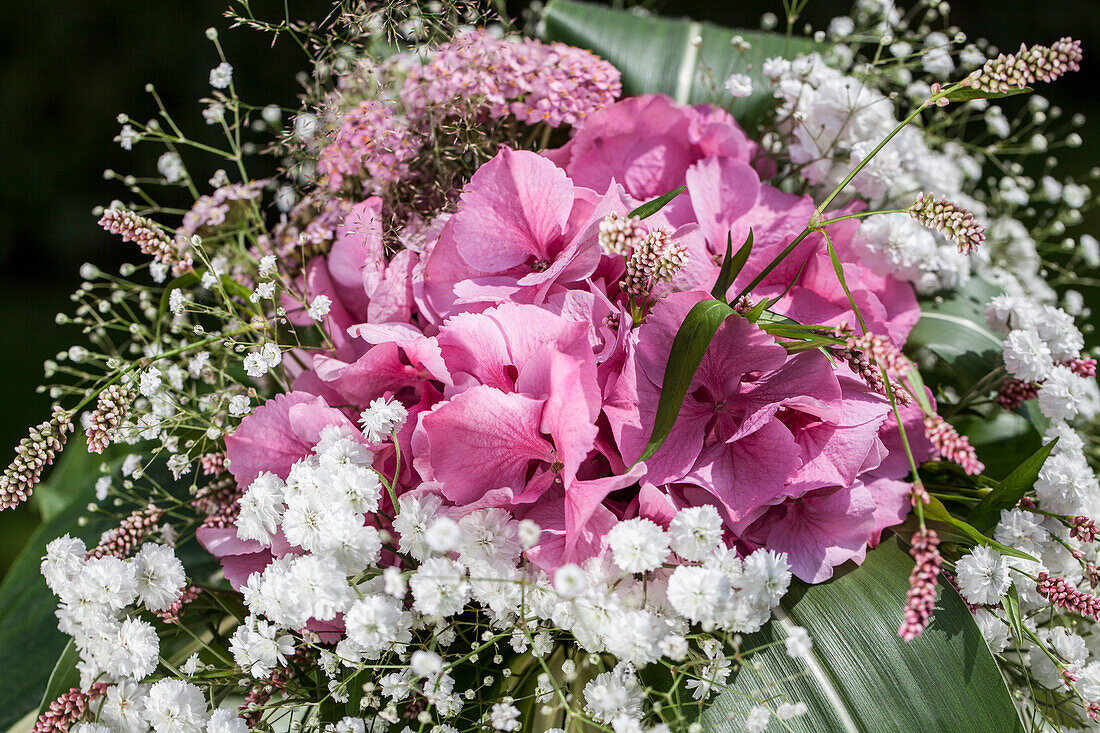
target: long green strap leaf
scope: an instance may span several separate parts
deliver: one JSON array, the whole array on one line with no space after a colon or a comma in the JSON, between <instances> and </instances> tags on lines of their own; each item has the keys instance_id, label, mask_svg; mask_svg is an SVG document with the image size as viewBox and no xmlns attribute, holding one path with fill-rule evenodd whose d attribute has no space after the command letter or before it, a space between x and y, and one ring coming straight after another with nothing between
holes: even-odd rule
<instances>
[{"instance_id":1,"label":"long green strap leaf","mask_svg":"<svg viewBox=\"0 0 1100 733\"><path fill-rule=\"evenodd\" d=\"M746 241L739 249L735 255L732 252L732 231L727 236L727 246L720 271L710 295L717 299L724 300L726 293L745 265L751 253L753 245L753 230L750 228Z\"/></svg>"},{"instance_id":2,"label":"long green strap leaf","mask_svg":"<svg viewBox=\"0 0 1100 733\"><path fill-rule=\"evenodd\" d=\"M725 302L715 299L708 299L699 302L692 308L676 333L664 374L660 398L652 433L646 448L637 462L646 460L655 454L669 434L678 416L692 380L715 333L723 321L735 312Z\"/></svg>"},{"instance_id":3,"label":"long green strap leaf","mask_svg":"<svg viewBox=\"0 0 1100 733\"><path fill-rule=\"evenodd\" d=\"M1001 509L1010 509L1016 505L1027 491L1033 486L1043 465L1058 441L1057 438L1039 449L1026 459L977 504L972 508L967 517L970 524L980 531L988 532L996 526Z\"/></svg>"}]
</instances>

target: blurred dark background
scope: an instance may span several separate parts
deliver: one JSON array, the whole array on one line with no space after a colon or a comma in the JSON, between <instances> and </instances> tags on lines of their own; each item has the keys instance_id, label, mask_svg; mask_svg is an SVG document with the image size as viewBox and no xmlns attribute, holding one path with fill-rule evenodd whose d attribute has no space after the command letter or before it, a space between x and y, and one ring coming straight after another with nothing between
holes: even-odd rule
<instances>
[{"instance_id":1,"label":"blurred dark background","mask_svg":"<svg viewBox=\"0 0 1100 733\"><path fill-rule=\"evenodd\" d=\"M55 313L70 309L69 295L79 284L78 267L87 260L112 271L136 252L97 227L91 210L116 198L131 198L119 182L104 180L103 169L138 175L155 175L159 146L139 145L127 153L111 140L119 133L118 113L147 121L157 110L144 85L151 81L179 125L198 139L215 139L202 119L199 98L209 94L208 72L219 60L203 30L216 26L245 102L296 107L297 73L307 68L304 54L284 36L272 46L270 35L243 28L231 29L224 15L228 0L192 0L186 3L152 3L136 0L84 1L64 5L33 2L10 6L0 30L0 157L4 170L0 182L0 350L3 373L0 386L0 462L6 462L28 426L46 418L49 398L34 392L42 377L42 362L80 339L76 328L54 326ZM1006 51L1024 42L1048 43L1068 33L1082 40L1087 54L1081 71L1043 90L1053 103L1088 116L1084 146L1068 155L1063 172L1082 175L1100 162L1100 65L1091 54L1100 50L1100 0L1037 3L1032 0L960 0L952 4L950 18L972 37L985 36ZM661 0L644 4L660 14L685 15L729 26L756 28L765 11L783 15L780 0ZM0 514L0 577L38 521L32 507ZM847 0L810 0L802 19L823 30L830 18L850 11ZM287 0L291 17L320 20L330 7L326 0ZM284 4L276 0L257 0L251 4L257 15L280 18ZM528 3L510 1L508 11L517 15ZM1100 235L1094 217L1084 227Z\"/></svg>"}]
</instances>

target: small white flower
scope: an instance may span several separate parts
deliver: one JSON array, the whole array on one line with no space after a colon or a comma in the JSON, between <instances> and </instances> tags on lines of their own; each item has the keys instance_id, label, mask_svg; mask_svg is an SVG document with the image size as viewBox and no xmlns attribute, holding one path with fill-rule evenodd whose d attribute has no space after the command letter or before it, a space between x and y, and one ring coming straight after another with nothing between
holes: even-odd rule
<instances>
[{"instance_id":1,"label":"small white flower","mask_svg":"<svg viewBox=\"0 0 1100 733\"><path fill-rule=\"evenodd\" d=\"M164 611L179 599L186 581L183 565L170 547L147 542L132 559L136 576L138 598L151 611Z\"/></svg>"},{"instance_id":2,"label":"small white flower","mask_svg":"<svg viewBox=\"0 0 1100 733\"><path fill-rule=\"evenodd\" d=\"M121 148L128 151L132 150L134 142L140 140L140 136L131 125L127 124L122 127L120 134L114 140L119 143Z\"/></svg>"},{"instance_id":3,"label":"small white flower","mask_svg":"<svg viewBox=\"0 0 1100 733\"><path fill-rule=\"evenodd\" d=\"M421 650L413 651L410 660L410 668L415 676L425 678L438 674L442 669L442 660L440 656L433 652Z\"/></svg>"},{"instance_id":4,"label":"small white flower","mask_svg":"<svg viewBox=\"0 0 1100 733\"><path fill-rule=\"evenodd\" d=\"M813 645L811 638L805 628L796 626L789 629L787 637L784 642L788 656L795 658L800 658L808 655Z\"/></svg>"},{"instance_id":5,"label":"small white flower","mask_svg":"<svg viewBox=\"0 0 1100 733\"><path fill-rule=\"evenodd\" d=\"M752 79L746 74L732 74L724 83L724 88L735 98L741 98L750 96L753 91L753 86Z\"/></svg>"},{"instance_id":6,"label":"small white flower","mask_svg":"<svg viewBox=\"0 0 1100 733\"><path fill-rule=\"evenodd\" d=\"M244 720L237 715L235 711L224 709L219 709L212 712L206 729L206 733L248 733L249 729Z\"/></svg>"},{"instance_id":7,"label":"small white flower","mask_svg":"<svg viewBox=\"0 0 1100 733\"><path fill-rule=\"evenodd\" d=\"M201 689L189 683L169 678L155 683L149 690L144 702L145 717L156 733L201 733L205 727L208 719L206 701Z\"/></svg>"},{"instance_id":8,"label":"small white flower","mask_svg":"<svg viewBox=\"0 0 1100 733\"><path fill-rule=\"evenodd\" d=\"M403 599L407 591L407 584L401 571L395 567L391 566L384 569L382 576L384 583L384 592L393 597L399 599Z\"/></svg>"},{"instance_id":9,"label":"small white flower","mask_svg":"<svg viewBox=\"0 0 1100 733\"><path fill-rule=\"evenodd\" d=\"M228 87L232 81L233 67L227 62L223 62L210 71L209 82L212 87L218 89L224 89Z\"/></svg>"},{"instance_id":10,"label":"small white flower","mask_svg":"<svg viewBox=\"0 0 1100 733\"><path fill-rule=\"evenodd\" d=\"M272 299L275 293L276 281L266 281L258 284L253 292L249 297L250 302L254 303L258 303L262 300Z\"/></svg>"},{"instance_id":11,"label":"small white flower","mask_svg":"<svg viewBox=\"0 0 1100 733\"><path fill-rule=\"evenodd\" d=\"M400 431L404 424L408 414L407 409L399 402L395 400L388 401L384 398L377 398L361 413L359 421L364 435L369 442L374 443L380 442L389 437L391 433Z\"/></svg>"},{"instance_id":12,"label":"small white flower","mask_svg":"<svg viewBox=\"0 0 1100 733\"><path fill-rule=\"evenodd\" d=\"M322 294L315 297L309 306L308 310L308 314L311 319L317 322L321 322L330 310L332 303L330 298Z\"/></svg>"},{"instance_id":13,"label":"small white flower","mask_svg":"<svg viewBox=\"0 0 1100 733\"><path fill-rule=\"evenodd\" d=\"M239 394L231 397L228 404L228 410L230 415L236 417L240 417L249 413L251 409L250 399L247 395Z\"/></svg>"},{"instance_id":14,"label":"small white flower","mask_svg":"<svg viewBox=\"0 0 1100 733\"><path fill-rule=\"evenodd\" d=\"M980 545L972 549L970 554L963 556L956 564L957 582L961 593L968 602L977 605L990 605L998 603L1011 584L1008 564L997 551L984 545Z\"/></svg>"},{"instance_id":15,"label":"small white flower","mask_svg":"<svg viewBox=\"0 0 1100 733\"><path fill-rule=\"evenodd\" d=\"M778 705L776 709L776 717L782 720L789 720L804 715L808 712L808 707L805 702L791 703L784 702Z\"/></svg>"},{"instance_id":16,"label":"small white flower","mask_svg":"<svg viewBox=\"0 0 1100 733\"><path fill-rule=\"evenodd\" d=\"M716 509L710 505L682 508L671 521L668 531L671 538L671 548L682 558L692 561L703 561L722 542L723 532L721 517Z\"/></svg>"},{"instance_id":17,"label":"small white flower","mask_svg":"<svg viewBox=\"0 0 1100 733\"><path fill-rule=\"evenodd\" d=\"M177 288L171 291L169 298L169 307L173 314L178 316L182 315L184 311L185 301L183 291Z\"/></svg>"},{"instance_id":18,"label":"small white flower","mask_svg":"<svg viewBox=\"0 0 1100 733\"><path fill-rule=\"evenodd\" d=\"M267 363L259 353L253 352L247 355L244 360L244 368L249 377L256 378L261 377L266 374L269 368Z\"/></svg>"},{"instance_id":19,"label":"small white flower","mask_svg":"<svg viewBox=\"0 0 1100 733\"><path fill-rule=\"evenodd\" d=\"M749 712L745 722L745 729L747 733L763 733L767 728L771 718L771 713L767 707L760 705L756 705Z\"/></svg>"},{"instance_id":20,"label":"small white flower","mask_svg":"<svg viewBox=\"0 0 1100 733\"><path fill-rule=\"evenodd\" d=\"M490 710L490 725L494 730L503 731L515 731L520 730L521 726L519 721L520 713L519 709L509 702L503 702L501 703L495 703Z\"/></svg>"},{"instance_id":21,"label":"small white flower","mask_svg":"<svg viewBox=\"0 0 1100 733\"><path fill-rule=\"evenodd\" d=\"M524 550L530 549L537 544L541 535L541 529L537 523L530 519L524 519L519 522L518 529L518 538Z\"/></svg>"},{"instance_id":22,"label":"small white flower","mask_svg":"<svg viewBox=\"0 0 1100 733\"><path fill-rule=\"evenodd\" d=\"M1051 350L1036 331L1018 329L1010 332L1004 341L1002 349L1005 365L1010 375L1025 382L1035 382L1045 379L1053 367Z\"/></svg>"},{"instance_id":23,"label":"small white flower","mask_svg":"<svg viewBox=\"0 0 1100 733\"><path fill-rule=\"evenodd\" d=\"M237 527L236 533L238 538L246 540L256 540L266 545L270 542L276 531L278 525L282 520L284 507L283 498L284 483L279 477L269 472L263 472L254 480L239 500L240 510L236 523Z\"/></svg>"},{"instance_id":24,"label":"small white flower","mask_svg":"<svg viewBox=\"0 0 1100 733\"><path fill-rule=\"evenodd\" d=\"M277 259L275 255L266 255L261 257L258 269L258 274L262 277L267 277L274 273L277 265Z\"/></svg>"},{"instance_id":25,"label":"small white flower","mask_svg":"<svg viewBox=\"0 0 1100 733\"><path fill-rule=\"evenodd\" d=\"M562 595L568 597L574 597L584 592L588 584L588 579L584 569L572 563L566 563L553 571L553 587Z\"/></svg>"},{"instance_id":26,"label":"small white flower","mask_svg":"<svg viewBox=\"0 0 1100 733\"><path fill-rule=\"evenodd\" d=\"M141 373L139 381L139 390L142 395L146 397L153 397L160 390L162 383L162 372L157 368L153 366Z\"/></svg>"},{"instance_id":27,"label":"small white flower","mask_svg":"<svg viewBox=\"0 0 1100 733\"><path fill-rule=\"evenodd\" d=\"M177 153L171 152L166 152L159 157L157 165L158 171L165 179L169 183L174 183L179 181L185 177L185 170L181 158Z\"/></svg>"},{"instance_id":28,"label":"small white flower","mask_svg":"<svg viewBox=\"0 0 1100 733\"><path fill-rule=\"evenodd\" d=\"M1064 365L1056 365L1051 370L1046 380L1039 389L1037 401L1042 414L1050 420L1069 420L1077 415L1086 399L1088 383L1086 379L1080 376Z\"/></svg>"},{"instance_id":29,"label":"small white flower","mask_svg":"<svg viewBox=\"0 0 1100 733\"><path fill-rule=\"evenodd\" d=\"M627 573L637 573L650 571L660 566L669 555L669 539L667 533L660 527L650 520L642 518L636 518L618 523L607 533L607 541L612 553L613 560L617 566Z\"/></svg>"},{"instance_id":30,"label":"small white flower","mask_svg":"<svg viewBox=\"0 0 1100 733\"><path fill-rule=\"evenodd\" d=\"M180 671L187 676L192 676L202 670L204 666L201 660L198 652L194 652L180 667Z\"/></svg>"}]
</instances>

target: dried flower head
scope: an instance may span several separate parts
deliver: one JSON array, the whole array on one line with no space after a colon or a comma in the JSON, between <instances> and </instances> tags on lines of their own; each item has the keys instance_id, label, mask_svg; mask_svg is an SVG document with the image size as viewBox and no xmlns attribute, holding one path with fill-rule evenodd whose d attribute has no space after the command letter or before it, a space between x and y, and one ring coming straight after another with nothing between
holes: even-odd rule
<instances>
[{"instance_id":1,"label":"dried flower head","mask_svg":"<svg viewBox=\"0 0 1100 733\"><path fill-rule=\"evenodd\" d=\"M937 201L932 193L921 193L908 211L909 215L924 227L937 230L954 240L960 253L970 253L976 251L985 239L985 228L977 223L971 213L944 198Z\"/></svg>"}]
</instances>

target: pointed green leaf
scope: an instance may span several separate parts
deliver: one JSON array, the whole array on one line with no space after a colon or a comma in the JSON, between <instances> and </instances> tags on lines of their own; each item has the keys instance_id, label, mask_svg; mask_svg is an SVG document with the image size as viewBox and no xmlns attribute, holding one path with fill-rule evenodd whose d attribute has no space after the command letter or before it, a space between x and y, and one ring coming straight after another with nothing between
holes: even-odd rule
<instances>
[{"instance_id":1,"label":"pointed green leaf","mask_svg":"<svg viewBox=\"0 0 1100 733\"><path fill-rule=\"evenodd\" d=\"M933 496L923 509L924 517L928 519L945 523L960 531L965 538L973 545L985 545L995 549L1002 554L1029 560L1037 560L1028 554L993 540L967 522L960 519L951 514L939 499Z\"/></svg>"},{"instance_id":2,"label":"pointed green leaf","mask_svg":"<svg viewBox=\"0 0 1100 733\"><path fill-rule=\"evenodd\" d=\"M1044 463L1058 441L1057 438L1042 447L1022 462L969 512L967 519L978 531L989 532L998 523L1001 509L1010 509L1016 505L1028 490L1032 488Z\"/></svg>"},{"instance_id":3,"label":"pointed green leaf","mask_svg":"<svg viewBox=\"0 0 1100 733\"><path fill-rule=\"evenodd\" d=\"M817 586L796 582L781 603L776 619L758 633L743 637L742 651L754 650L745 666L727 681L730 688L713 699L698 721L708 733L743 731L747 712L765 698L773 709L781 702L803 702L809 707L808 713L767 729L812 733L848 733L852 731L907 733L950 731L957 733L1020 733L1024 730L995 661L965 604L949 583L941 580L940 595L931 623L921 636L907 643L896 635L903 618L908 578L914 563L893 537L869 553L861 567ZM814 644L809 654L798 660L787 655L783 641L795 625L807 629Z\"/></svg>"},{"instance_id":4,"label":"pointed green leaf","mask_svg":"<svg viewBox=\"0 0 1100 733\"><path fill-rule=\"evenodd\" d=\"M636 216L642 219L648 218L659 211L681 193L686 190L686 186L682 185L665 194L642 204L630 212L629 216Z\"/></svg>"},{"instance_id":5,"label":"pointed green leaf","mask_svg":"<svg viewBox=\"0 0 1100 733\"><path fill-rule=\"evenodd\" d=\"M667 94L679 103L712 103L727 107L747 128L775 103L770 82L762 73L764 62L771 57L792 58L828 47L811 39L757 31L724 28L683 18L677 19L639 14L571 0L552 0L544 15L547 39L589 49L621 70L624 96L652 93ZM723 82L734 73L748 74L753 84L753 91L747 98L733 99L722 87ZM749 45L744 51L730 43L738 35Z\"/></svg>"},{"instance_id":6,"label":"pointed green leaf","mask_svg":"<svg viewBox=\"0 0 1100 733\"><path fill-rule=\"evenodd\" d=\"M732 252L732 231L728 234L726 251L719 274L711 293L714 298L724 300L726 293L742 270L750 255L753 245L753 232L751 227L746 240L734 256Z\"/></svg>"},{"instance_id":7,"label":"pointed green leaf","mask_svg":"<svg viewBox=\"0 0 1100 733\"><path fill-rule=\"evenodd\" d=\"M688 314L675 335L669 359L666 365L654 426L647 447L638 461L644 461L653 455L661 446L671 430L680 412L690 384L715 333L723 321L734 312L725 302L714 299L706 299L696 304Z\"/></svg>"},{"instance_id":8,"label":"pointed green leaf","mask_svg":"<svg viewBox=\"0 0 1100 733\"><path fill-rule=\"evenodd\" d=\"M1024 630L1020 605L1019 595L1019 591L1014 582L1010 587L1008 592L1002 599L1002 604L1010 627L1013 631L1014 637L1019 644L1024 640Z\"/></svg>"},{"instance_id":9,"label":"pointed green leaf","mask_svg":"<svg viewBox=\"0 0 1100 733\"><path fill-rule=\"evenodd\" d=\"M1000 99L1033 92L1033 88L1029 87L1024 87L1010 90L1006 92L987 92L976 89L966 87L954 91L946 95L946 100L953 102L963 102L981 99Z\"/></svg>"},{"instance_id":10,"label":"pointed green leaf","mask_svg":"<svg viewBox=\"0 0 1100 733\"><path fill-rule=\"evenodd\" d=\"M50 676L38 708L38 715L42 714L52 702L72 688L80 686L80 674L76 666L79 661L79 654L74 641L70 639L56 663Z\"/></svg>"}]
</instances>

